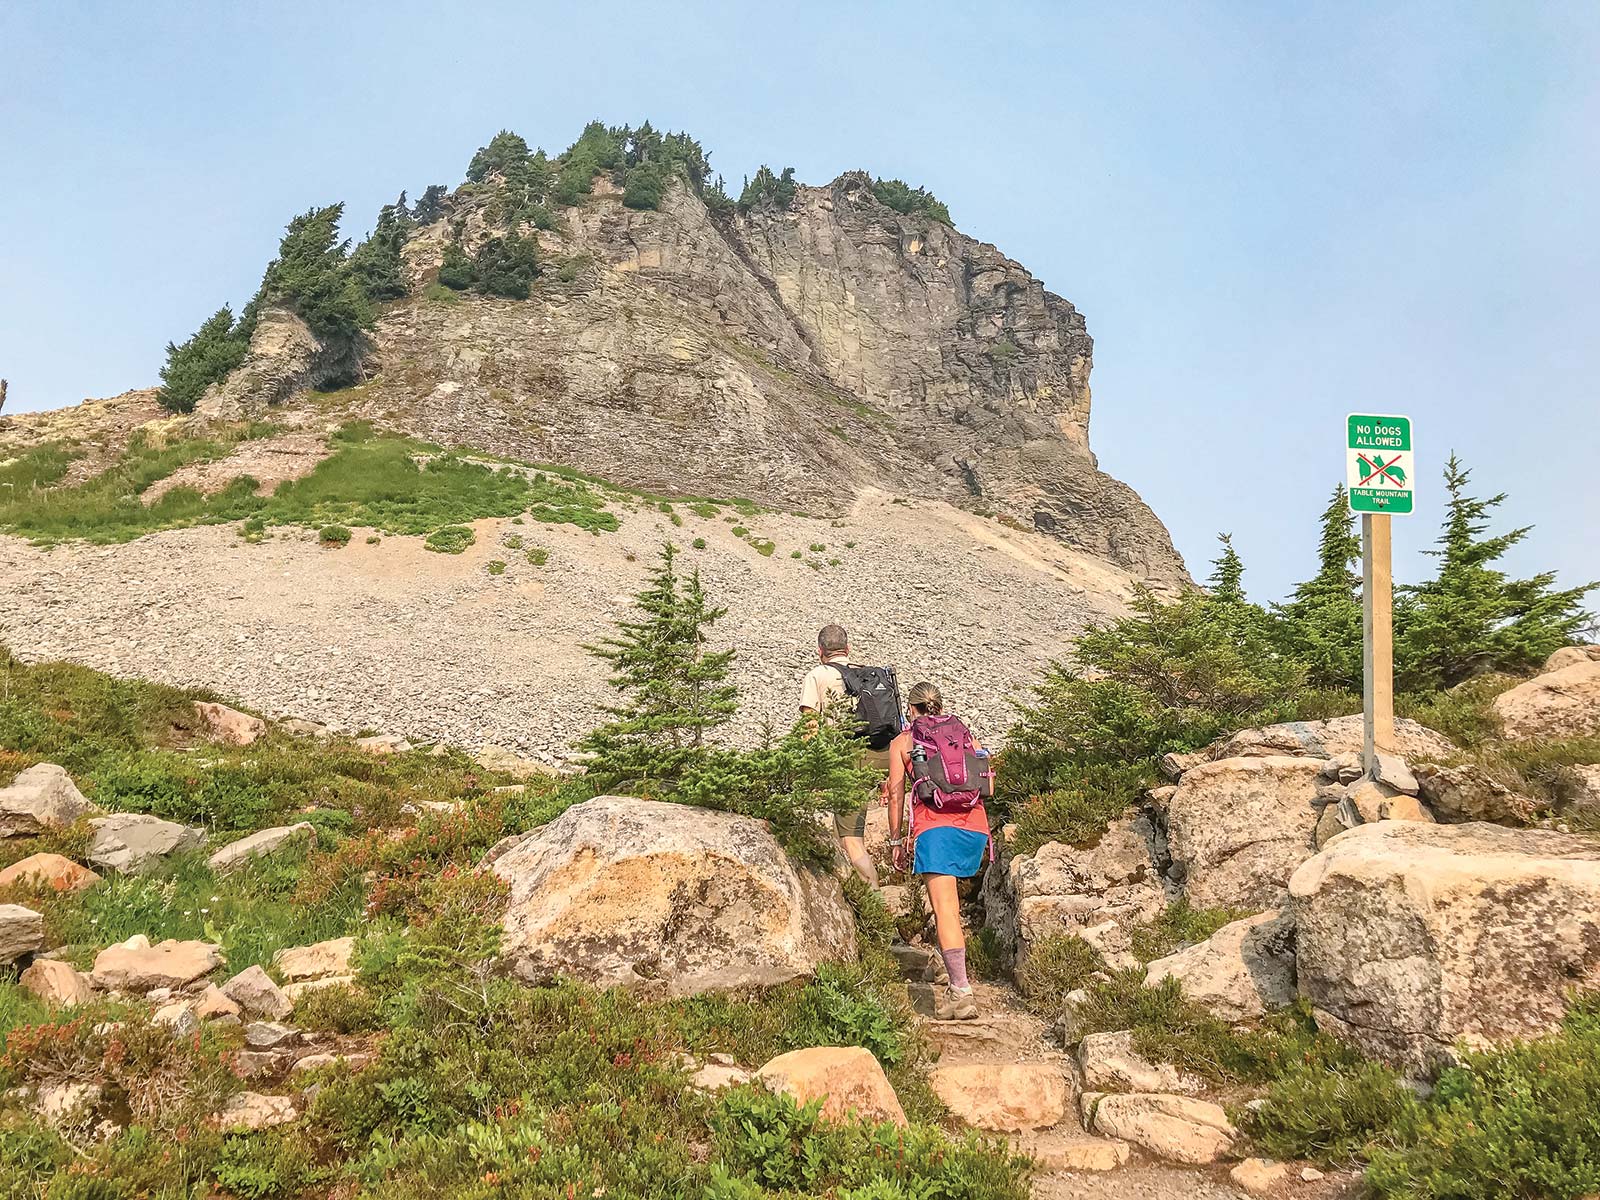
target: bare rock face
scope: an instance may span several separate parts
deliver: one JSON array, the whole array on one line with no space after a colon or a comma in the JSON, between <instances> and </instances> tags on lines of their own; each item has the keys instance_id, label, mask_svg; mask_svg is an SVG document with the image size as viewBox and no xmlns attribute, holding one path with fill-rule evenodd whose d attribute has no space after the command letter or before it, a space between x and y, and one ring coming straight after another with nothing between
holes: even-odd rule
<instances>
[{"instance_id":1,"label":"bare rock face","mask_svg":"<svg viewBox=\"0 0 1600 1200\"><path fill-rule=\"evenodd\" d=\"M1227 1021L1251 1020L1293 1003L1296 991L1293 918L1276 909L1230 923L1204 941L1148 964L1145 984L1153 986L1170 977L1178 979L1186 996Z\"/></svg>"},{"instance_id":2,"label":"bare rock face","mask_svg":"<svg viewBox=\"0 0 1600 1200\"><path fill-rule=\"evenodd\" d=\"M1213 760L1241 757L1289 756L1331 759L1347 754L1359 756L1363 748L1363 716L1357 714L1330 719L1289 722L1263 727L1240 730L1210 747L1204 752ZM1444 736L1408 718L1397 718L1395 722L1395 749L1400 758L1413 763L1441 760L1458 753L1457 748Z\"/></svg>"},{"instance_id":3,"label":"bare rock face","mask_svg":"<svg viewBox=\"0 0 1600 1200\"><path fill-rule=\"evenodd\" d=\"M1167 833L1174 878L1182 878L1185 895L1195 907L1272 908L1284 902L1289 877L1313 852L1312 839L1319 813L1314 804L1325 762L1315 758L1273 756L1229 758L1197 766L1184 773L1167 806Z\"/></svg>"},{"instance_id":4,"label":"bare rock face","mask_svg":"<svg viewBox=\"0 0 1600 1200\"><path fill-rule=\"evenodd\" d=\"M677 995L780 982L810 974L822 961L855 957L854 922L837 879L795 868L762 821L693 807L607 796L576 805L505 853L491 869L511 886L502 951L515 974L532 981L566 973L602 985L625 985L650 993Z\"/></svg>"},{"instance_id":5,"label":"bare rock face","mask_svg":"<svg viewBox=\"0 0 1600 1200\"><path fill-rule=\"evenodd\" d=\"M117 813L93 820L94 833L87 856L89 861L97 866L129 874L136 874L153 867L171 854L198 848L204 841L205 831L145 814Z\"/></svg>"},{"instance_id":6,"label":"bare rock face","mask_svg":"<svg viewBox=\"0 0 1600 1200\"><path fill-rule=\"evenodd\" d=\"M1093 847L1081 848L1050 842L1031 855L1014 856L1005 850L985 874L983 886L985 921L999 934L1001 942L1012 949L1014 966L1025 962L1031 945L1053 935L1075 935L1091 942L1114 967L1132 966L1129 937L1133 927L1158 915L1167 902L1152 856L1154 832L1146 818L1138 817L1115 821Z\"/></svg>"},{"instance_id":7,"label":"bare rock face","mask_svg":"<svg viewBox=\"0 0 1600 1200\"><path fill-rule=\"evenodd\" d=\"M970 1127L997 1132L1017 1132L1048 1128L1060 1122L1070 1108L1073 1097L1073 1083L1058 1064L1050 1062L1021 1062L1013 1063L974 1063L935 1067L928 1077L934 1092L957 1119Z\"/></svg>"},{"instance_id":8,"label":"bare rock face","mask_svg":"<svg viewBox=\"0 0 1600 1200\"><path fill-rule=\"evenodd\" d=\"M801 1105L823 1098L822 1116L839 1121L853 1115L861 1120L907 1125L907 1120L899 1101L881 1065L869 1051L861 1047L824 1047L805 1048L780 1055L762 1066L755 1075L772 1091L786 1093Z\"/></svg>"},{"instance_id":9,"label":"bare rock face","mask_svg":"<svg viewBox=\"0 0 1600 1200\"><path fill-rule=\"evenodd\" d=\"M1081 314L999 251L934 221L897 213L876 200L866 175L852 172L823 187L800 187L790 208L716 217L683 185L670 186L658 211L633 210L600 189L543 238L547 255L585 264L565 281L548 272L527 302L468 296L449 306L411 296L389 308L377 327L367 399L426 437L535 461L557 461L650 491L699 493L703 481L776 508L842 516L868 487L910 492L1002 513L1168 589L1187 586L1188 576L1166 530L1131 489L1099 471L1088 438L1093 343ZM309 385L318 370L314 339L286 313L264 313L245 365L199 403L203 416L254 415ZM440 261L450 222L416 232L405 252L418 282ZM496 232L487 220L488 197L461 196L454 203L469 249Z\"/></svg>"},{"instance_id":10,"label":"bare rock face","mask_svg":"<svg viewBox=\"0 0 1600 1200\"><path fill-rule=\"evenodd\" d=\"M362 376L362 367L353 347L326 347L298 315L279 307L267 307L260 314L244 362L225 379L207 389L196 405L195 416L199 422L239 420L257 416L309 388L327 389L357 382Z\"/></svg>"},{"instance_id":11,"label":"bare rock face","mask_svg":"<svg viewBox=\"0 0 1600 1200\"><path fill-rule=\"evenodd\" d=\"M83 797L65 770L55 764L39 763L20 772L10 785L0 790L0 837L34 836L47 830L66 828L81 818L101 811Z\"/></svg>"},{"instance_id":12,"label":"bare rock face","mask_svg":"<svg viewBox=\"0 0 1600 1200\"><path fill-rule=\"evenodd\" d=\"M1510 739L1567 738L1600 733L1600 659L1586 658L1537 676L1497 696L1492 707L1501 722L1503 734Z\"/></svg>"},{"instance_id":13,"label":"bare rock face","mask_svg":"<svg viewBox=\"0 0 1600 1200\"><path fill-rule=\"evenodd\" d=\"M1589 644L1563 647L1553 652L1544 665L1543 672L1547 673L1587 661L1600 661L1600 645Z\"/></svg>"},{"instance_id":14,"label":"bare rock face","mask_svg":"<svg viewBox=\"0 0 1600 1200\"><path fill-rule=\"evenodd\" d=\"M82 891L99 882L101 877L95 872L59 854L45 852L28 856L0 871L0 889L19 883L60 893Z\"/></svg>"},{"instance_id":15,"label":"bare rock face","mask_svg":"<svg viewBox=\"0 0 1600 1200\"><path fill-rule=\"evenodd\" d=\"M1383 821L1345 832L1296 872L1289 887L1298 928L1299 991L1315 1006L1319 1024L1374 1054L1424 1067L1443 1057L1457 1041L1475 1045L1540 1035L1560 1024L1569 991L1600 985L1600 843L1544 830L1510 830L1491 824L1431 825Z\"/></svg>"}]
</instances>

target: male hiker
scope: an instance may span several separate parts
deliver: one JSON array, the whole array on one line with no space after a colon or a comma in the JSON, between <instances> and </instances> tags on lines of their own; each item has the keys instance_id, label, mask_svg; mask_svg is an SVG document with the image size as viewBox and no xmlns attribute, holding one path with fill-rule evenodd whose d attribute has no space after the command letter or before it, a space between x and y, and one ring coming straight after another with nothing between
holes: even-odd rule
<instances>
[{"instance_id":1,"label":"male hiker","mask_svg":"<svg viewBox=\"0 0 1600 1200\"><path fill-rule=\"evenodd\" d=\"M854 701L856 713L866 745L862 752L862 764L872 769L880 780L889 770L888 746L901 728L901 702L893 668L852 665L847 631L840 625L830 624L821 629L817 639L819 664L811 669L803 682L800 703L801 713L823 715L831 702ZM864 797L861 808L835 816L835 831L845 855L856 872L872 887L878 886L877 870L864 844L867 807L877 790Z\"/></svg>"}]
</instances>

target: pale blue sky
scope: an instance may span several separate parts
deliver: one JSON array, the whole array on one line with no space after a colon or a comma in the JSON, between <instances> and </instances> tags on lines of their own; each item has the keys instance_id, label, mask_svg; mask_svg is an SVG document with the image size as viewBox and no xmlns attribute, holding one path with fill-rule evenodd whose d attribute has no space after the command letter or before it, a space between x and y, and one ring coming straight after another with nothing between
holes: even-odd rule
<instances>
[{"instance_id":1,"label":"pale blue sky","mask_svg":"<svg viewBox=\"0 0 1600 1200\"><path fill-rule=\"evenodd\" d=\"M593 117L691 130L732 182L765 161L817 184L857 166L932 188L964 231L997 244L1083 310L1096 341L1092 441L1105 468L1135 486L1168 524L1196 574L1204 575L1216 530L1232 530L1257 597L1273 598L1310 572L1315 519L1340 472L1347 411L1409 412L1418 442L1419 515L1396 522L1397 574L1415 579L1439 516L1438 468L1452 446L1473 466L1481 489L1509 491L1504 520L1539 527L1511 564L1522 571L1556 566L1567 583L1600 575L1600 3L1011 4L865 3L748 4L86 3L10 1L0 12L0 152L6 199L0 226L0 373L11 380L10 410L53 407L154 382L167 339L182 338L222 302L248 299L287 219L314 204L346 200L354 235L400 190L458 181L473 150L504 126L555 152Z\"/></svg>"}]
</instances>

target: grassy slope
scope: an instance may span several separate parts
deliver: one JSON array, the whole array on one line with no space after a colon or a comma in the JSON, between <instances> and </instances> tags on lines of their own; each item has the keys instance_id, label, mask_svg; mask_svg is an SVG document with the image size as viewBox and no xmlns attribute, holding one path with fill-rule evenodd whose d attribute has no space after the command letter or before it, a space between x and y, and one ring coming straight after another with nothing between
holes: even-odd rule
<instances>
[{"instance_id":1,"label":"grassy slope","mask_svg":"<svg viewBox=\"0 0 1600 1200\"><path fill-rule=\"evenodd\" d=\"M863 963L826 968L813 981L743 994L652 1003L571 983L533 989L486 973L504 892L470 868L496 839L547 820L578 796L538 782L519 795L492 791L509 780L454 754L368 758L343 741L293 740L275 729L248 750L202 743L188 693L58 664L26 667L0 652L0 783L35 760L63 761L97 804L205 823L221 838L288 819L309 819L319 831L315 850L277 856L245 873L216 877L197 854L146 877L108 880L74 897L13 888L0 896L44 911L51 941L83 964L104 944L130 936L211 938L229 955L222 978L287 946L349 933L358 937L359 984L317 994L294 1018L376 1056L367 1070L323 1069L324 1091L294 1125L252 1134L219 1134L203 1118L244 1084L228 1067L241 1042L239 1031L210 1027L191 1040L148 1025L146 1006L103 1003L52 1015L0 973L0 1087L98 1079L120 1132L102 1141L83 1127L45 1128L16 1093L0 1097L0 1198L235 1195L250 1200L303 1196L572 1197L782 1196L1024 1198L1024 1164L977 1140L952 1141L931 1123L941 1115L923 1076L928 1051L914 1034L886 947L890 923L874 900L858 895L866 952ZM865 1044L885 1063L915 1124L911 1129L818 1123L816 1113L747 1088L715 1099L689 1089L679 1054L729 1053L751 1068L782 1051L814 1044ZM0 844L6 862L42 849L82 852L85 830ZM406 815L422 800L460 802L454 811Z\"/></svg>"}]
</instances>

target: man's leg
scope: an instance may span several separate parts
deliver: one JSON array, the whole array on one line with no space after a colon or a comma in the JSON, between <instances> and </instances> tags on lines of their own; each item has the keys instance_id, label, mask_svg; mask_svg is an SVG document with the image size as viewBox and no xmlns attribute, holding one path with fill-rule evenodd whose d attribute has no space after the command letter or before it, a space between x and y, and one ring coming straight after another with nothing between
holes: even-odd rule
<instances>
[{"instance_id":1,"label":"man's leg","mask_svg":"<svg viewBox=\"0 0 1600 1200\"><path fill-rule=\"evenodd\" d=\"M851 835L839 837L841 846L853 869L869 886L876 888L880 885L876 866L867 850L864 837Z\"/></svg>"}]
</instances>

